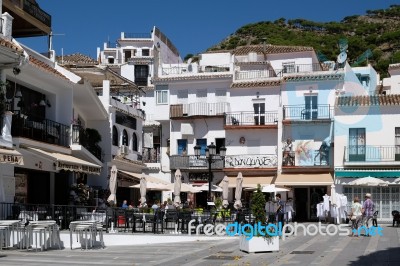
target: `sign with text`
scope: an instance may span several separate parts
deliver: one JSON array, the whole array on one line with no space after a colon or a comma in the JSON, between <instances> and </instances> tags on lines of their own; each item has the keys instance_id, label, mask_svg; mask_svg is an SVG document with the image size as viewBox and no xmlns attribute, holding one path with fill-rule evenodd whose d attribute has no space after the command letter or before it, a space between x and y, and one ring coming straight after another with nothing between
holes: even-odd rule
<instances>
[{"instance_id":1,"label":"sign with text","mask_svg":"<svg viewBox=\"0 0 400 266\"><path fill-rule=\"evenodd\" d=\"M267 168L276 167L277 165L277 155L268 154L266 155L244 155L226 156L225 159L225 167L228 168Z\"/></svg>"}]
</instances>

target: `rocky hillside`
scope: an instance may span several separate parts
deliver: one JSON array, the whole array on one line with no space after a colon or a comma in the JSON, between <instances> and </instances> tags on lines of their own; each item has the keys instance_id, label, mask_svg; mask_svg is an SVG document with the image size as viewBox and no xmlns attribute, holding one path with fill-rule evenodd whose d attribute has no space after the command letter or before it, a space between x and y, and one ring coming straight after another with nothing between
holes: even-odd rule
<instances>
[{"instance_id":1,"label":"rocky hillside","mask_svg":"<svg viewBox=\"0 0 400 266\"><path fill-rule=\"evenodd\" d=\"M400 5L391 5L388 9L374 10L368 10L365 15L359 16L358 15L346 17L341 22L326 22L322 23L301 19L288 20L281 18L273 22L269 21L264 21L246 25L240 28L233 34L217 45L207 50L227 50L236 48L238 46L249 44L259 44L264 42L275 45L289 45L312 46L317 52L321 60L335 60L339 52L339 40L347 39L348 45L348 59L351 65L356 66L361 66L367 64L366 56L369 61L383 77L387 76L388 65L392 63L400 63Z\"/></svg>"}]
</instances>

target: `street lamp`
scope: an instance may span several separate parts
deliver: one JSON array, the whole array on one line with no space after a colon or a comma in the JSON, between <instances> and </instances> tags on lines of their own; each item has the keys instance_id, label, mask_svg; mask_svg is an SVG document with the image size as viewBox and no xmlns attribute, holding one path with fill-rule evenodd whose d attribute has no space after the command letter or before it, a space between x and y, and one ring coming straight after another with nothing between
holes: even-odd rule
<instances>
[{"instance_id":1,"label":"street lamp","mask_svg":"<svg viewBox=\"0 0 400 266\"><path fill-rule=\"evenodd\" d=\"M205 149L206 154L206 158L200 158L201 148L201 146L197 145L194 147L194 151L195 155L198 159L202 159L208 162L208 202L212 202L211 193L211 188L213 179L212 174L211 167L212 163L217 161L219 160L223 160L226 154L226 147L223 146L219 148L220 153L217 156L216 152L216 147L213 142Z\"/></svg>"}]
</instances>

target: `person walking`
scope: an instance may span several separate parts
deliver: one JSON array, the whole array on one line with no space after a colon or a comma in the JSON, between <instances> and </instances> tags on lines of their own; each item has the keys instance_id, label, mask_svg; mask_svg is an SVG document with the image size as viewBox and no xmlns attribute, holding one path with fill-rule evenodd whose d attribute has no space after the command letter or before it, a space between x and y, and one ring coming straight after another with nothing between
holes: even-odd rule
<instances>
[{"instance_id":1,"label":"person walking","mask_svg":"<svg viewBox=\"0 0 400 266\"><path fill-rule=\"evenodd\" d=\"M278 225L281 223L283 229L284 223L284 204L282 200L281 199L281 194L277 193L279 194L276 194L277 208L276 212Z\"/></svg>"},{"instance_id":2,"label":"person walking","mask_svg":"<svg viewBox=\"0 0 400 266\"><path fill-rule=\"evenodd\" d=\"M373 217L374 209L374 204L371 198L373 196L369 193L366 193L365 198L365 200L362 207L362 211L363 223L368 230L370 226L369 225L370 221Z\"/></svg>"},{"instance_id":3,"label":"person walking","mask_svg":"<svg viewBox=\"0 0 400 266\"><path fill-rule=\"evenodd\" d=\"M351 214L350 218L352 223L352 231L351 236L355 236L358 237L358 226L360 222L361 220L362 222L362 206L359 202L359 198L357 197L358 196L354 197L352 206L351 207Z\"/></svg>"}]
</instances>

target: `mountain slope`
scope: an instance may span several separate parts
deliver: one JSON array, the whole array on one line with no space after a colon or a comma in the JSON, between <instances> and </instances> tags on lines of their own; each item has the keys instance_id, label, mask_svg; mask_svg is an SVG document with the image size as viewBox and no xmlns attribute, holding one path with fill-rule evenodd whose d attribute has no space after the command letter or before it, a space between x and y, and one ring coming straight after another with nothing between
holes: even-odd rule
<instances>
[{"instance_id":1,"label":"mountain slope","mask_svg":"<svg viewBox=\"0 0 400 266\"><path fill-rule=\"evenodd\" d=\"M246 25L240 28L233 34L215 46L208 49L208 51L223 50L230 50L242 45L266 43L276 45L290 45L309 46L313 47L320 55L320 60L331 60L335 61L339 51L338 43L340 39L346 39L348 43L348 59L351 64L360 66L364 65L368 62L360 58L369 48L372 53L368 60L383 77L387 76L388 65L392 63L400 63L400 5L391 5L388 9L374 10L370 10L366 11L366 15L345 17L342 21L321 23L302 19L286 20L284 17L273 22L265 21Z\"/></svg>"}]
</instances>

